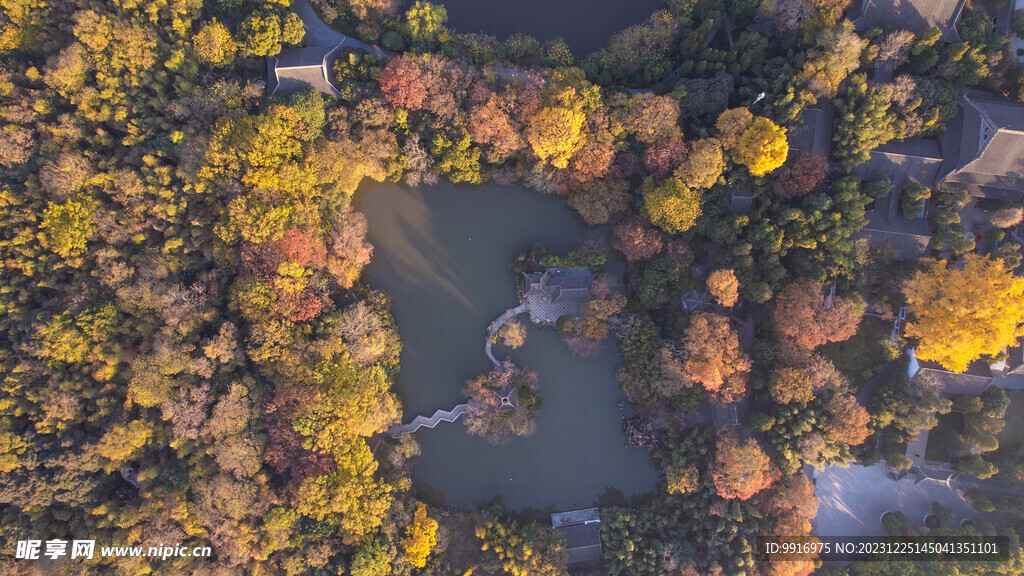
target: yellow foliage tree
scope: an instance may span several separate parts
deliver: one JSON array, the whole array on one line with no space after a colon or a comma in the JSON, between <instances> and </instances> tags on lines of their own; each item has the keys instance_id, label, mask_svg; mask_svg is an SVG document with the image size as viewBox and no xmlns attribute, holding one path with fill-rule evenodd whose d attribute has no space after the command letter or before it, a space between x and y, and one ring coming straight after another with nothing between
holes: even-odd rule
<instances>
[{"instance_id":1,"label":"yellow foliage tree","mask_svg":"<svg viewBox=\"0 0 1024 576\"><path fill-rule=\"evenodd\" d=\"M436 533L438 529L438 522L428 516L425 503L418 502L412 525L407 528L407 537L403 542L406 558L415 568L423 568L430 553L436 542Z\"/></svg>"},{"instance_id":2,"label":"yellow foliage tree","mask_svg":"<svg viewBox=\"0 0 1024 576\"><path fill-rule=\"evenodd\" d=\"M571 157L585 142L583 128L586 122L586 115L582 110L558 106L549 106L541 109L531 118L527 130L527 139L537 157L544 161L548 161L557 168L565 169Z\"/></svg>"},{"instance_id":3,"label":"yellow foliage tree","mask_svg":"<svg viewBox=\"0 0 1024 576\"><path fill-rule=\"evenodd\" d=\"M237 49L237 45L226 26L215 18L205 25L192 37L193 48L200 60L217 66L229 64L233 61Z\"/></svg>"},{"instance_id":4,"label":"yellow foliage tree","mask_svg":"<svg viewBox=\"0 0 1024 576\"><path fill-rule=\"evenodd\" d=\"M722 306L729 307L735 305L739 298L738 293L739 283L734 272L730 269L722 269L711 272L708 277L706 283L708 290L718 301Z\"/></svg>"},{"instance_id":5,"label":"yellow foliage tree","mask_svg":"<svg viewBox=\"0 0 1024 576\"><path fill-rule=\"evenodd\" d=\"M340 447L333 455L337 466L334 472L326 475L306 478L298 489L295 508L297 512L313 519L338 526L343 542L349 546L364 541L380 527L392 502L392 487L386 483L377 481L374 477L378 464L364 440L360 438Z\"/></svg>"},{"instance_id":6,"label":"yellow foliage tree","mask_svg":"<svg viewBox=\"0 0 1024 576\"><path fill-rule=\"evenodd\" d=\"M756 117L739 137L735 147L731 151L732 157L739 163L745 165L753 176L763 176L783 165L788 155L788 145L785 128L780 127L766 117Z\"/></svg>"},{"instance_id":7,"label":"yellow foliage tree","mask_svg":"<svg viewBox=\"0 0 1024 576\"><path fill-rule=\"evenodd\" d=\"M725 161L721 142L716 138L706 138L692 142L690 154L676 170L674 175L682 181L688 187L699 189L709 188L718 181L725 167Z\"/></svg>"},{"instance_id":8,"label":"yellow foliage tree","mask_svg":"<svg viewBox=\"0 0 1024 576\"><path fill-rule=\"evenodd\" d=\"M915 274L907 283L904 289L912 319L907 325L906 335L919 341L916 352L918 358L937 362L947 369L957 372L964 372L971 362L983 355L997 355L1007 346L1015 345L1017 337L1024 335L1024 279L1014 276L1001 259L993 259L967 254L962 267L949 267L945 261L926 260L924 269Z\"/></svg>"},{"instance_id":9,"label":"yellow foliage tree","mask_svg":"<svg viewBox=\"0 0 1024 576\"><path fill-rule=\"evenodd\" d=\"M683 182L676 178L671 178L654 187L652 180L645 183L643 195L645 210L651 222L663 230L670 233L679 233L691 229L701 214L701 196L698 192L686 186Z\"/></svg>"}]
</instances>

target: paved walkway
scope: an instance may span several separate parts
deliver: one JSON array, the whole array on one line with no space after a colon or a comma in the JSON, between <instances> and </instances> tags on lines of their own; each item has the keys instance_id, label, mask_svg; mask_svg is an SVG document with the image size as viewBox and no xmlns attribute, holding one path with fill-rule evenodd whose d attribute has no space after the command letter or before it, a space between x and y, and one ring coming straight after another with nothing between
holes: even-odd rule
<instances>
[{"instance_id":1,"label":"paved walkway","mask_svg":"<svg viewBox=\"0 0 1024 576\"><path fill-rule=\"evenodd\" d=\"M332 28L323 22L312 7L309 0L293 0L292 8L302 21L306 32L305 39L305 46L310 47L336 46L347 47L362 50L379 57L384 56L392 57L397 54L379 47L348 36Z\"/></svg>"},{"instance_id":2,"label":"paved walkway","mask_svg":"<svg viewBox=\"0 0 1024 576\"><path fill-rule=\"evenodd\" d=\"M507 321L514 317L527 311L528 306L524 303L516 307L508 309L489 326L487 338L485 342L485 354L499 371L503 370L502 364L493 356L492 349L493 342L496 337L499 330Z\"/></svg>"},{"instance_id":3,"label":"paved walkway","mask_svg":"<svg viewBox=\"0 0 1024 576\"><path fill-rule=\"evenodd\" d=\"M394 438L399 438L407 434L415 432L422 427L433 428L441 422L454 422L465 413L477 405L473 400L469 402L457 405L450 411L442 410L438 410L429 418L421 415L416 417L408 424L397 424L390 429L388 433Z\"/></svg>"},{"instance_id":4,"label":"paved walkway","mask_svg":"<svg viewBox=\"0 0 1024 576\"><path fill-rule=\"evenodd\" d=\"M858 401L862 406L867 407L871 396L875 388L891 376L894 364L894 361L887 361L884 365L880 373L871 378L863 387L856 397Z\"/></svg>"}]
</instances>

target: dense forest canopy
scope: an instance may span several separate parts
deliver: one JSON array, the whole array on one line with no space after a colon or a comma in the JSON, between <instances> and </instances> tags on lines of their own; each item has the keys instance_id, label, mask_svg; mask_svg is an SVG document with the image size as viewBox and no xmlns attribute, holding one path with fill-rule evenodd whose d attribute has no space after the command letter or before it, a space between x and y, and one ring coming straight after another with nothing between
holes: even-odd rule
<instances>
[{"instance_id":1,"label":"dense forest canopy","mask_svg":"<svg viewBox=\"0 0 1024 576\"><path fill-rule=\"evenodd\" d=\"M581 356L612 331L620 341L622 389L660 439L653 455L666 480L649 502L606 508L605 556L610 574L810 574L814 563L764 563L750 548L759 536L808 534L818 503L799 467L881 457L901 469L904 444L951 407L895 376L882 385L866 409L822 347L855 337L867 299L895 314L905 284L923 356L960 366L996 349L978 342L969 358L954 355L927 298L966 299L954 266L902 264L854 237L887 184L862 181L847 171L883 142L939 134L957 111L956 92L977 86L1022 100L1024 76L986 14L967 10L957 43L944 42L939 31L853 30L842 0L726 1L708 0L670 0L644 23L620 32L602 50L578 60L563 44L517 35L505 40L448 29L445 8L423 1L319 0L314 4L326 21L397 54L380 57L346 47L328 67L339 99L311 91L266 97L264 58L303 43L304 27L287 1L0 1L0 219L0 375L0 493L5 573L28 573L34 564L12 559L16 540L93 538L102 545L211 545L212 558L105 558L71 564L74 573L177 574L565 574L563 541L492 506L466 516L419 503L409 473L416 441L382 436L403 414L393 388L401 346L386 296L359 280L372 255L365 219L349 203L364 178L408 184L514 182L565 199L588 225L614 224L611 243L629 262L626 299L607 290L579 320L559 326L564 339ZM809 150L790 155L789 131L806 107L829 98L836 104L834 164ZM1006 241L993 256L966 260L998 298L970 317L989 320L992 308L1020 296L1017 246ZM749 424L720 433L685 420L705 401L727 403L750 398ZM965 406L987 439L1001 415L989 406ZM1019 305L1013 317L985 325L1005 344L1020 333ZM1022 560L1015 536L1014 555L989 573L1020 573ZM750 214L731 210L738 190L758 200ZM692 315L681 298L690 289L710 292ZM735 26L730 42L712 41L727 12ZM1020 223L1019 207L1004 207L1001 229ZM963 465L995 474L992 463L977 455ZM911 189L906 212L914 213L924 191ZM512 326L502 340L514 348L523 338ZM1005 500L1018 528L1024 506ZM871 80L882 66L893 72L891 80ZM485 378L469 383L473 394L491 385ZM953 563L950 574L981 573ZM475 422L484 435L495 429L493 422Z\"/></svg>"}]
</instances>

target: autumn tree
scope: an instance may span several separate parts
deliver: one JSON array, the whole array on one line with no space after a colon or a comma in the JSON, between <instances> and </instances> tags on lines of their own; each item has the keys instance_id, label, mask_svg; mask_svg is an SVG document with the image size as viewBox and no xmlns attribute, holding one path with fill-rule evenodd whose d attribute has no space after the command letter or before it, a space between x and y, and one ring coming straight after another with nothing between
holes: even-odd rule
<instances>
[{"instance_id":1,"label":"autumn tree","mask_svg":"<svg viewBox=\"0 0 1024 576\"><path fill-rule=\"evenodd\" d=\"M468 130L476 143L487 145L487 157L490 162L499 163L526 146L526 141L522 131L522 127L516 120L511 113L514 108L508 101L517 97L513 94L492 94L486 102L471 109L469 116Z\"/></svg>"},{"instance_id":2,"label":"autumn tree","mask_svg":"<svg viewBox=\"0 0 1024 576\"><path fill-rule=\"evenodd\" d=\"M643 93L631 96L627 109L627 125L629 130L638 141L649 145L662 140L678 138L682 135L677 125L679 113L678 100L674 99L669 96L662 96L651 93Z\"/></svg>"},{"instance_id":3,"label":"autumn tree","mask_svg":"<svg viewBox=\"0 0 1024 576\"><path fill-rule=\"evenodd\" d=\"M635 262L649 259L663 249L662 233L638 217L632 216L624 219L617 224L614 229L613 247L624 255L629 262Z\"/></svg>"},{"instance_id":4,"label":"autumn tree","mask_svg":"<svg viewBox=\"0 0 1024 576\"><path fill-rule=\"evenodd\" d=\"M739 283L733 270L729 269L719 269L711 272L708 276L706 282L707 287L712 296L714 296L722 306L731 307L737 303L739 298L738 291L739 287Z\"/></svg>"},{"instance_id":5,"label":"autumn tree","mask_svg":"<svg viewBox=\"0 0 1024 576\"><path fill-rule=\"evenodd\" d=\"M608 177L589 182L579 187L575 187L570 193L568 201L569 206L578 212L588 226L593 226L607 223L628 210L633 197L629 189L629 183L621 179Z\"/></svg>"},{"instance_id":6,"label":"autumn tree","mask_svg":"<svg viewBox=\"0 0 1024 576\"><path fill-rule=\"evenodd\" d=\"M795 160L788 169L783 168L783 173L774 184L772 189L775 194L783 198L801 198L813 192L828 175L828 162L826 158L810 150L803 150L798 153Z\"/></svg>"},{"instance_id":7,"label":"autumn tree","mask_svg":"<svg viewBox=\"0 0 1024 576\"><path fill-rule=\"evenodd\" d=\"M350 287L358 277L363 267L369 263L374 247L366 241L367 223L364 215L350 208L346 208L335 214L332 225L330 251L327 257L327 269L341 287L346 288Z\"/></svg>"},{"instance_id":8,"label":"autumn tree","mask_svg":"<svg viewBox=\"0 0 1024 576\"><path fill-rule=\"evenodd\" d=\"M413 48L419 51L429 51L446 31L445 25L448 19L446 7L439 5L435 5L429 2L419 0L406 11L406 30L413 44Z\"/></svg>"},{"instance_id":9,"label":"autumn tree","mask_svg":"<svg viewBox=\"0 0 1024 576\"><path fill-rule=\"evenodd\" d=\"M783 165L788 155L788 143L786 137L786 130L778 126L768 118L762 117L756 117L747 127L738 138L735 146L730 148L730 153L734 160L747 167L753 176L763 176Z\"/></svg>"},{"instance_id":10,"label":"autumn tree","mask_svg":"<svg viewBox=\"0 0 1024 576\"><path fill-rule=\"evenodd\" d=\"M607 318L619 313L625 307L626 301L625 297L620 294L613 294L606 298L595 298L588 302L581 315L581 335L590 340L601 341L607 336L610 325Z\"/></svg>"},{"instance_id":11,"label":"autumn tree","mask_svg":"<svg viewBox=\"0 0 1024 576\"><path fill-rule=\"evenodd\" d=\"M725 160L721 143L716 138L705 138L692 143L689 155L676 170L674 174L685 185L691 188L698 189L709 188L717 182L725 167Z\"/></svg>"},{"instance_id":12,"label":"autumn tree","mask_svg":"<svg viewBox=\"0 0 1024 576\"><path fill-rule=\"evenodd\" d=\"M823 29L816 35L814 48L810 50L802 68L795 80L804 84L814 96L832 96L847 76L859 67L861 52L869 42L859 37L850 21L845 21L840 24Z\"/></svg>"},{"instance_id":13,"label":"autumn tree","mask_svg":"<svg viewBox=\"0 0 1024 576\"><path fill-rule=\"evenodd\" d=\"M515 349L522 347L526 340L526 329L524 325L516 319L513 319L508 321L502 326L497 335L503 345Z\"/></svg>"},{"instance_id":14,"label":"autumn tree","mask_svg":"<svg viewBox=\"0 0 1024 576\"><path fill-rule=\"evenodd\" d=\"M540 160L549 162L557 168L567 168L570 157L586 142L583 129L587 118L582 111L564 106L546 106L537 112L530 120L527 128L526 135L534 153Z\"/></svg>"},{"instance_id":15,"label":"autumn tree","mask_svg":"<svg viewBox=\"0 0 1024 576\"><path fill-rule=\"evenodd\" d=\"M1015 345L1017 338L1024 334L1024 279L1014 276L1002 260L969 254L964 257L963 266L951 266L945 261L926 259L922 270L916 273L904 287L911 319L906 328L906 336L918 340L915 352L919 359L937 361L947 369L957 372L964 372L970 363L984 355L995 356L1006 347Z\"/></svg>"},{"instance_id":16,"label":"autumn tree","mask_svg":"<svg viewBox=\"0 0 1024 576\"><path fill-rule=\"evenodd\" d=\"M727 317L711 313L696 312L691 317L691 322L686 331L684 342L685 349L689 355L685 365L685 375L694 382L698 383L724 403L732 403L740 400L746 392L747 381L752 364L749 358L740 348L738 334L730 327Z\"/></svg>"},{"instance_id":17,"label":"autumn tree","mask_svg":"<svg viewBox=\"0 0 1024 576\"><path fill-rule=\"evenodd\" d=\"M41 240L44 247L65 258L72 258L82 255L86 250L87 244L95 232L94 211L97 207L93 199L82 193L61 203L50 202L44 213L40 227L42 231Z\"/></svg>"},{"instance_id":18,"label":"autumn tree","mask_svg":"<svg viewBox=\"0 0 1024 576\"><path fill-rule=\"evenodd\" d=\"M812 383L810 378L802 368L791 366L781 366L772 371L769 387L771 398L776 402L783 404L794 402L805 404L814 398Z\"/></svg>"},{"instance_id":19,"label":"autumn tree","mask_svg":"<svg viewBox=\"0 0 1024 576\"><path fill-rule=\"evenodd\" d=\"M646 148L644 152L644 164L655 178L664 178L673 173L686 158L689 152L689 148L685 141L681 139L663 139Z\"/></svg>"},{"instance_id":20,"label":"autumn tree","mask_svg":"<svg viewBox=\"0 0 1024 576\"><path fill-rule=\"evenodd\" d=\"M847 340L856 333L863 311L863 302L837 297L833 299L830 307L825 308L825 296L821 285L809 279L800 279L786 286L779 294L776 299L773 328L781 345L797 350L808 351L829 342L839 342Z\"/></svg>"},{"instance_id":21,"label":"autumn tree","mask_svg":"<svg viewBox=\"0 0 1024 576\"><path fill-rule=\"evenodd\" d=\"M642 192L645 212L652 223L670 234L684 232L693 227L701 213L701 196L699 192L687 186L677 178L670 178L660 183L650 180L645 181Z\"/></svg>"},{"instance_id":22,"label":"autumn tree","mask_svg":"<svg viewBox=\"0 0 1024 576\"><path fill-rule=\"evenodd\" d=\"M718 137L723 146L727 149L732 149L738 142L740 137L751 124L754 118L752 113L745 107L724 110L719 116L715 125L718 131Z\"/></svg>"},{"instance_id":23,"label":"autumn tree","mask_svg":"<svg viewBox=\"0 0 1024 576\"><path fill-rule=\"evenodd\" d=\"M247 56L273 56L279 53L283 44L297 44L301 42L304 36L304 29L301 21L296 14L289 12L283 17L270 12L258 12L250 15L239 25L238 36L242 41L239 47L240 54Z\"/></svg>"},{"instance_id":24,"label":"autumn tree","mask_svg":"<svg viewBox=\"0 0 1024 576\"><path fill-rule=\"evenodd\" d=\"M849 394L837 393L832 400L828 417L824 430L831 441L843 443L853 446L861 445L873 431L868 426L871 419L866 409L859 404L854 396Z\"/></svg>"},{"instance_id":25,"label":"autumn tree","mask_svg":"<svg viewBox=\"0 0 1024 576\"><path fill-rule=\"evenodd\" d=\"M215 18L202 27L192 39L193 48L200 59L215 66L224 66L230 64L233 60L237 49L237 45L228 28Z\"/></svg>"},{"instance_id":26,"label":"autumn tree","mask_svg":"<svg viewBox=\"0 0 1024 576\"><path fill-rule=\"evenodd\" d=\"M417 502L412 525L408 527L403 545L405 552L406 558L415 568L424 568L426 560L436 543L436 533L438 529L438 522L427 515L427 509L425 503Z\"/></svg>"},{"instance_id":27,"label":"autumn tree","mask_svg":"<svg viewBox=\"0 0 1024 576\"><path fill-rule=\"evenodd\" d=\"M990 218L990 223L997 228L1009 229L1019 224L1024 221L1024 207L1017 206L1002 208L994 212Z\"/></svg>"},{"instance_id":28,"label":"autumn tree","mask_svg":"<svg viewBox=\"0 0 1024 576\"><path fill-rule=\"evenodd\" d=\"M751 438L742 439L731 433L721 433L716 441L715 456L711 471L714 484L719 496L729 499L747 500L760 491L772 485L778 474L769 457L755 439Z\"/></svg>"},{"instance_id":29,"label":"autumn tree","mask_svg":"<svg viewBox=\"0 0 1024 576\"><path fill-rule=\"evenodd\" d=\"M420 110L427 93L423 72L415 62L403 56L399 56L389 61L380 74L380 86L392 108L403 108L413 111Z\"/></svg>"}]
</instances>

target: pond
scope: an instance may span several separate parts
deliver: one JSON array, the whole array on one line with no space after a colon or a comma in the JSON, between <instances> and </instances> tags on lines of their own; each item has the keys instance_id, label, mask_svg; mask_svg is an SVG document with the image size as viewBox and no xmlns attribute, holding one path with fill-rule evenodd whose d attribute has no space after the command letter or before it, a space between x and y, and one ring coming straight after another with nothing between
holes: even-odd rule
<instances>
[{"instance_id":1,"label":"pond","mask_svg":"<svg viewBox=\"0 0 1024 576\"><path fill-rule=\"evenodd\" d=\"M561 36L578 58L604 47L614 33L644 21L655 11L663 7L663 0L440 0L448 12L448 25L463 33L484 33L495 36L500 40L519 32L536 37L543 42Z\"/></svg>"},{"instance_id":2,"label":"pond","mask_svg":"<svg viewBox=\"0 0 1024 576\"><path fill-rule=\"evenodd\" d=\"M405 407L404 422L466 401L460 391L467 380L491 368L483 350L487 325L518 301L510 262L517 254L539 241L562 253L576 246L587 230L560 198L544 197L522 189L488 185L472 189L445 183L422 190L390 184L365 184L356 195L355 205L369 219L369 239L375 247L373 262L365 271L364 280L389 294L404 345L398 386ZM644 449L625 446L618 403L624 398L613 372L619 360L614 341L607 340L597 358L575 359L552 328L529 327L525 347L510 353L516 362L539 372L539 391L545 403L537 419L535 434L497 447L466 433L463 422L441 423L434 429L421 428L415 435L422 449L414 476L419 492L449 506L467 509L500 495L508 509L585 508L612 486L628 496L655 490L659 476ZM624 264L610 261L609 271L621 275ZM503 358L510 350L496 345L494 354Z\"/></svg>"}]
</instances>

